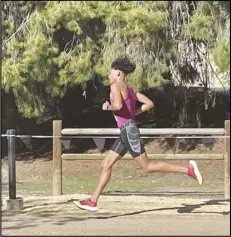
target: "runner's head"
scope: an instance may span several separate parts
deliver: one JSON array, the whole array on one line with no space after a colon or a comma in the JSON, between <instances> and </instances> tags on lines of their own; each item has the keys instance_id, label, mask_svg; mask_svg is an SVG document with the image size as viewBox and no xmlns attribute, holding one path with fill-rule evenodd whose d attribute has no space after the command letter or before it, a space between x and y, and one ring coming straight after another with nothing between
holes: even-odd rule
<instances>
[{"instance_id":1,"label":"runner's head","mask_svg":"<svg viewBox=\"0 0 231 237\"><path fill-rule=\"evenodd\" d=\"M112 62L111 67L111 72L109 76L110 83L118 82L124 80L124 79L126 75L131 73L135 71L136 65L130 61L127 57L123 57L125 58L118 58Z\"/></svg>"}]
</instances>

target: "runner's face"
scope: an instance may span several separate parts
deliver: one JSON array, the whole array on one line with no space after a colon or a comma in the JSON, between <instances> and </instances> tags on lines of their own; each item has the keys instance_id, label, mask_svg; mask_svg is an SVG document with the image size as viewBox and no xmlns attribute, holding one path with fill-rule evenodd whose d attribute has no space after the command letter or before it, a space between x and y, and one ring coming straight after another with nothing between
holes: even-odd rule
<instances>
[{"instance_id":1,"label":"runner's face","mask_svg":"<svg viewBox=\"0 0 231 237\"><path fill-rule=\"evenodd\" d=\"M109 81L110 79L110 84L112 84L117 81L119 80L120 76L120 71L115 69L111 69L111 71L108 77Z\"/></svg>"}]
</instances>

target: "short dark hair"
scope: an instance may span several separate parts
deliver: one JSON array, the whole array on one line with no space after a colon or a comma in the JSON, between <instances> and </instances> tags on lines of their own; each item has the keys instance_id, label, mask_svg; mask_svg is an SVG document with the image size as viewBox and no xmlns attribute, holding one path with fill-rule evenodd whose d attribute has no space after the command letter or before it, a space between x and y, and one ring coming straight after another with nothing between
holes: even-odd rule
<instances>
[{"instance_id":1,"label":"short dark hair","mask_svg":"<svg viewBox=\"0 0 231 237\"><path fill-rule=\"evenodd\" d=\"M123 57L125 58L118 58L112 62L111 67L113 69L120 70L126 74L126 75L132 73L136 69L136 65L130 61L127 57Z\"/></svg>"}]
</instances>

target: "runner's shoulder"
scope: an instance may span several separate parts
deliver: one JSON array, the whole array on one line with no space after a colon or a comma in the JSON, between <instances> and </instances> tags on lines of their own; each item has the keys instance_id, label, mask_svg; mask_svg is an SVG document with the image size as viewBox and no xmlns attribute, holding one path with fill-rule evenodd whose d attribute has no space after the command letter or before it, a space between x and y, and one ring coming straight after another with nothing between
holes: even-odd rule
<instances>
[{"instance_id":1,"label":"runner's shoulder","mask_svg":"<svg viewBox=\"0 0 231 237\"><path fill-rule=\"evenodd\" d=\"M119 86L115 83L114 83L110 85L110 89L113 90L118 90L119 88Z\"/></svg>"}]
</instances>

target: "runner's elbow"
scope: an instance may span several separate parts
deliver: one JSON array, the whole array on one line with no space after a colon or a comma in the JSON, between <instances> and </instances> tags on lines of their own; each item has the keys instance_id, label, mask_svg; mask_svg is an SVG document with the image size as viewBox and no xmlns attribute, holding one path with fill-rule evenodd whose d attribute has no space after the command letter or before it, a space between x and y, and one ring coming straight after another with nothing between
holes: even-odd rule
<instances>
[{"instance_id":1,"label":"runner's elbow","mask_svg":"<svg viewBox=\"0 0 231 237\"><path fill-rule=\"evenodd\" d=\"M120 104L114 104L115 109L118 110L122 109L122 103L118 103Z\"/></svg>"},{"instance_id":2,"label":"runner's elbow","mask_svg":"<svg viewBox=\"0 0 231 237\"><path fill-rule=\"evenodd\" d=\"M148 110L152 110L150 109L154 108L154 104L151 100L150 102L145 105L148 107Z\"/></svg>"}]
</instances>

